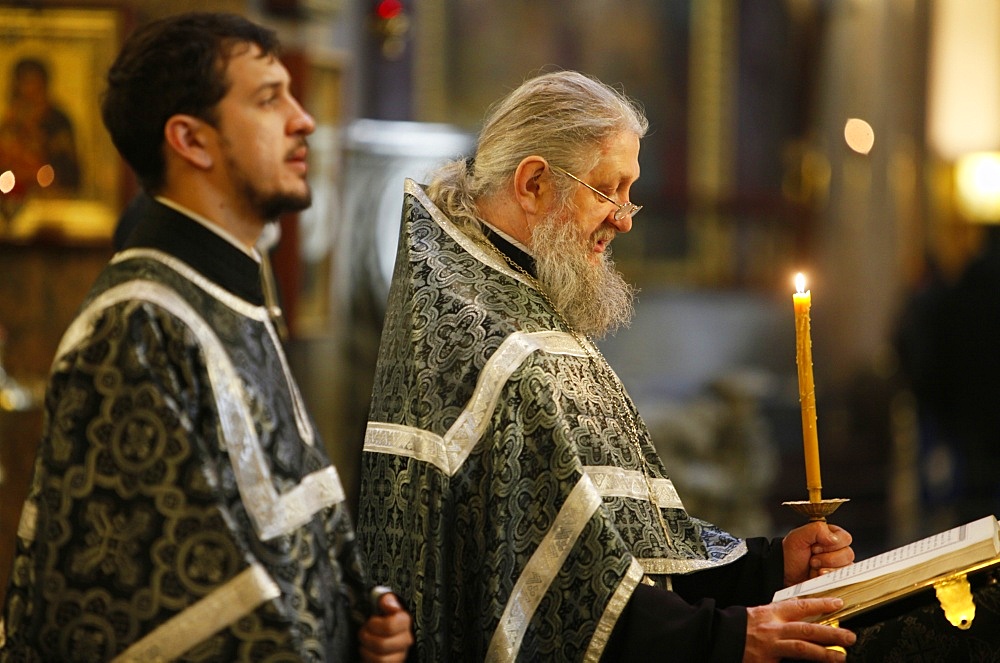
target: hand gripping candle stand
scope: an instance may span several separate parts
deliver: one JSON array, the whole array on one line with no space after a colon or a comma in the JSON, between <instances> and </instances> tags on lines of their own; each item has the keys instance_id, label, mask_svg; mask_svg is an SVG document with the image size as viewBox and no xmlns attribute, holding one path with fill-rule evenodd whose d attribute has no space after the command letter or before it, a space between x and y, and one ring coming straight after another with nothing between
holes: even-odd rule
<instances>
[{"instance_id":1,"label":"hand gripping candle stand","mask_svg":"<svg viewBox=\"0 0 1000 663\"><path fill-rule=\"evenodd\" d=\"M822 499L822 484L820 466L816 408L812 361L810 320L811 292L805 289L805 276L799 272L795 278L796 291L793 296L796 336L796 355L803 436L803 443L808 497L807 501L782 502L812 520L824 520L837 509L840 505L848 500L843 498Z\"/></svg>"}]
</instances>

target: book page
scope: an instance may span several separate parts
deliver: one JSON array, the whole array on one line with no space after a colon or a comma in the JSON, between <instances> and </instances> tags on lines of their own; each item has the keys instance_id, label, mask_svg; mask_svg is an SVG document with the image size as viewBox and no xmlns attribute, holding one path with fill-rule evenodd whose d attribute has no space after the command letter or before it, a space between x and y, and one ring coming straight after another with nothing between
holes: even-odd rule
<instances>
[{"instance_id":1,"label":"book page","mask_svg":"<svg viewBox=\"0 0 1000 663\"><path fill-rule=\"evenodd\" d=\"M976 521L937 534L858 562L776 592L774 596L775 601L834 589L905 570L954 551L959 550L973 543L997 538L997 522L995 516L988 516Z\"/></svg>"}]
</instances>

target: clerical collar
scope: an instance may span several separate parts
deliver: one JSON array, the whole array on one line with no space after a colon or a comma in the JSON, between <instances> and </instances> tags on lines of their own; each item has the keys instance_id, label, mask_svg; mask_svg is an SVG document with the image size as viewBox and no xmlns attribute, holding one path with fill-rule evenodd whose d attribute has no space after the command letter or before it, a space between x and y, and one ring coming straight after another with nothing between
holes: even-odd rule
<instances>
[{"instance_id":1,"label":"clerical collar","mask_svg":"<svg viewBox=\"0 0 1000 663\"><path fill-rule=\"evenodd\" d=\"M212 230L210 226L199 222L187 213L156 199L150 205L125 241L123 248L150 248L162 251L179 259L212 281L254 305L265 305L265 300L261 279L261 264L238 246Z\"/></svg>"},{"instance_id":2,"label":"clerical collar","mask_svg":"<svg viewBox=\"0 0 1000 663\"><path fill-rule=\"evenodd\" d=\"M154 196L157 201L185 215L221 237L249 256L259 263L261 260L260 256L256 248L249 249L233 235L214 222L186 207L164 196Z\"/></svg>"},{"instance_id":3,"label":"clerical collar","mask_svg":"<svg viewBox=\"0 0 1000 663\"><path fill-rule=\"evenodd\" d=\"M537 277L535 259L524 245L486 221L481 221L484 234L491 243L506 256L522 268L533 277Z\"/></svg>"},{"instance_id":4,"label":"clerical collar","mask_svg":"<svg viewBox=\"0 0 1000 663\"><path fill-rule=\"evenodd\" d=\"M524 253L531 255L531 252L529 248L511 235L501 230L497 227L486 220L480 219L481 223L489 228L493 232L498 235L510 244L514 246Z\"/></svg>"}]
</instances>

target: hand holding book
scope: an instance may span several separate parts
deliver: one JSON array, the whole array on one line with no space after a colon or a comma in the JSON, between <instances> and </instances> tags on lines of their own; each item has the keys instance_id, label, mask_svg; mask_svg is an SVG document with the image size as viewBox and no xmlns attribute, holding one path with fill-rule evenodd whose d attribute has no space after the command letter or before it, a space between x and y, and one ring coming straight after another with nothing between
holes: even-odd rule
<instances>
[{"instance_id":1,"label":"hand holding book","mask_svg":"<svg viewBox=\"0 0 1000 663\"><path fill-rule=\"evenodd\" d=\"M844 660L843 649L839 655L827 648L834 647L844 648L853 645L857 636L850 631L822 624L802 622L815 622L817 616L839 609L843 604L839 598L826 598L782 602L747 608L747 631L743 663L792 659L821 661L834 660Z\"/></svg>"},{"instance_id":2,"label":"hand holding book","mask_svg":"<svg viewBox=\"0 0 1000 663\"><path fill-rule=\"evenodd\" d=\"M952 574L966 572L1000 561L1000 526L993 515L934 535L785 588L774 594L773 601L803 597L841 597L844 601L844 607L835 613L824 616L824 621L835 621L929 586Z\"/></svg>"}]
</instances>

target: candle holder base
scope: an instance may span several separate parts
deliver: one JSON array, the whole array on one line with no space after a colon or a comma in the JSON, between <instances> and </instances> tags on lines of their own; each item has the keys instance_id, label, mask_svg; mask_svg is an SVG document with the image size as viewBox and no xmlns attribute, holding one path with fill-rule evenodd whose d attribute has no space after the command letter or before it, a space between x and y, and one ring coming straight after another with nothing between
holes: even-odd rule
<instances>
[{"instance_id":1,"label":"candle holder base","mask_svg":"<svg viewBox=\"0 0 1000 663\"><path fill-rule=\"evenodd\" d=\"M846 498L836 498L832 499L823 499L817 502L809 501L786 501L781 504L788 506L800 514L808 517L810 521L826 521L826 517L834 513L839 506L850 500Z\"/></svg>"}]
</instances>

